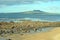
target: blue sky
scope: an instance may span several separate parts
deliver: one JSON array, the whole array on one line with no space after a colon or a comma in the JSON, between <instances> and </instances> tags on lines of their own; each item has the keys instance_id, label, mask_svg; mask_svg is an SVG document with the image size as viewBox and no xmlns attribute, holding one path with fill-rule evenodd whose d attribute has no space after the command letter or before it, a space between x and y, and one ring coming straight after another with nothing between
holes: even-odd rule
<instances>
[{"instance_id":1,"label":"blue sky","mask_svg":"<svg viewBox=\"0 0 60 40\"><path fill-rule=\"evenodd\" d=\"M46 1L42 0L44 1L33 1L33 4L32 2L30 3L23 3L25 4L21 3L15 4L11 3L14 5L6 5L9 3L4 4L0 2L1 3L0 6L0 13L6 13L15 12L19 12L30 11L35 10L39 10L51 13L60 13L60 1L53 1L55 0L51 1ZM5 0L3 0L3 1L4 1Z\"/></svg>"}]
</instances>

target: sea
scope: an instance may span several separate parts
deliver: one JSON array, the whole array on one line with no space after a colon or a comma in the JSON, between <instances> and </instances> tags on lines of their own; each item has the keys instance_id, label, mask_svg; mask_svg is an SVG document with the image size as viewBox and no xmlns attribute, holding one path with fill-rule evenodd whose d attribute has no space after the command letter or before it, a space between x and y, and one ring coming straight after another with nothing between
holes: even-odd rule
<instances>
[{"instance_id":1,"label":"sea","mask_svg":"<svg viewBox=\"0 0 60 40\"><path fill-rule=\"evenodd\" d=\"M38 13L33 14L35 13L30 14L20 13L0 13L0 22L3 21L15 21L26 20L39 21L46 21L55 22L59 22L60 20L60 15L51 15L53 14L50 15L45 14L47 15L44 14L38 14L40 13L36 14Z\"/></svg>"}]
</instances>

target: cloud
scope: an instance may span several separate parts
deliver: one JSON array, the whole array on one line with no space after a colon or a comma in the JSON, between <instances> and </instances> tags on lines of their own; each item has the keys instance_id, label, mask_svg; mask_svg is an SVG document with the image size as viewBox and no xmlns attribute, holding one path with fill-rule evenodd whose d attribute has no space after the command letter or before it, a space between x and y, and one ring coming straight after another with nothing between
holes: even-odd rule
<instances>
[{"instance_id":1,"label":"cloud","mask_svg":"<svg viewBox=\"0 0 60 40\"><path fill-rule=\"evenodd\" d=\"M12 5L16 4L14 5L19 4L29 4L34 3L40 1L44 2L55 1L60 1L58 0L0 0L0 5L4 5L2 4L7 5Z\"/></svg>"},{"instance_id":2,"label":"cloud","mask_svg":"<svg viewBox=\"0 0 60 40\"><path fill-rule=\"evenodd\" d=\"M11 1L5 0L0 0L0 13L5 12L20 12L27 11L36 10L40 10L53 13L60 13L60 4L59 6L60 2L60 1L56 0L44 0L46 1L42 0L21 0L23 1L19 0L9 0ZM51 1L52 1L52 2L51 3Z\"/></svg>"},{"instance_id":3,"label":"cloud","mask_svg":"<svg viewBox=\"0 0 60 40\"><path fill-rule=\"evenodd\" d=\"M39 10L51 13L60 13L60 4L59 6L60 2L60 1L55 1L53 2L45 2L47 3L39 2L35 2L34 4L30 4L18 5L7 6L7 7L3 5L5 7L1 7L0 9L0 13L4 13L2 12L6 13L13 12L19 12L30 11L35 10ZM36 4L35 5L35 3L36 3Z\"/></svg>"}]
</instances>

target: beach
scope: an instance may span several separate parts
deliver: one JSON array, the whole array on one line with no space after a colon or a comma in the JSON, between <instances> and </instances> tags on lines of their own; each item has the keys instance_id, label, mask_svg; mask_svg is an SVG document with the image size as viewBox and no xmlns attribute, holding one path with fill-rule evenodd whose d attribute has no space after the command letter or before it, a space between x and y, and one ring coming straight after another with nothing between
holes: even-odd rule
<instances>
[{"instance_id":1,"label":"beach","mask_svg":"<svg viewBox=\"0 0 60 40\"><path fill-rule=\"evenodd\" d=\"M39 40L41 38L41 40L45 40L46 39L47 40L49 39L49 40L52 40L50 39L50 34L52 36L52 34L54 34L55 33L55 28L57 33L58 32L59 35L59 31L58 30L60 30L58 28L60 28L60 22L40 22L40 21L22 21L22 22L13 22L13 21L10 21L10 22L0 22L0 37L2 37L4 40L7 40L7 39L12 39L12 40L20 40L21 39L21 40ZM46 37L49 37L49 38L42 39L46 36ZM15 37L18 37L18 38L15 38ZM57 29L58 29L58 30ZM51 33L50 32L51 32ZM26 36L26 37L25 37ZM41 37L42 37L42 38ZM4 39L5 38L5 39Z\"/></svg>"}]
</instances>

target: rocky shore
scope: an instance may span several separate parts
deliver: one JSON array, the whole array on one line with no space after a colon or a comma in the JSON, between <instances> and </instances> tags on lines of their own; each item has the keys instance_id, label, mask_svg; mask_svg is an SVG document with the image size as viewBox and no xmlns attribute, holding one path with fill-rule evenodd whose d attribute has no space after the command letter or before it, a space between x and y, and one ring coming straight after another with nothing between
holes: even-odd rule
<instances>
[{"instance_id":1,"label":"rocky shore","mask_svg":"<svg viewBox=\"0 0 60 40\"><path fill-rule=\"evenodd\" d=\"M7 35L16 34L21 34L22 35L26 33L32 33L41 32L45 32L50 30L55 27L59 27L60 25L60 23L58 22L43 22L35 21L37 22L29 21L24 21L22 22L15 22L17 23L13 22L0 22L0 36L2 37L6 35L9 36Z\"/></svg>"}]
</instances>

